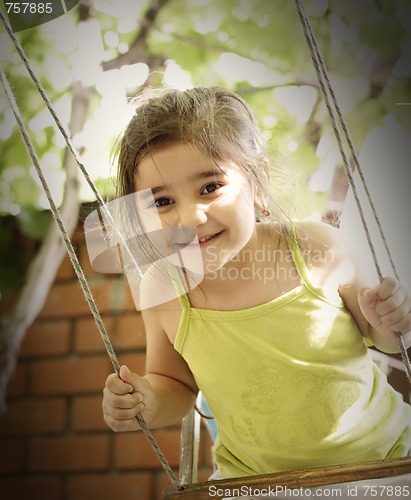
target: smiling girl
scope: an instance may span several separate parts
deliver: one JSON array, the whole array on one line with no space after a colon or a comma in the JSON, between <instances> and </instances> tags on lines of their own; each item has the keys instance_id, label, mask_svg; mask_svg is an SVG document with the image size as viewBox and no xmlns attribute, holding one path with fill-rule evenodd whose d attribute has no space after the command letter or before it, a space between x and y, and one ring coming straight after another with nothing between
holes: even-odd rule
<instances>
[{"instance_id":1,"label":"smiling girl","mask_svg":"<svg viewBox=\"0 0 411 500\"><path fill-rule=\"evenodd\" d=\"M140 413L151 429L177 423L193 406L199 389L204 395L219 426L214 450L215 460L220 477L232 477L404 456L411 450L411 408L392 388L373 361L363 340L368 339L380 350L390 353L399 352L395 331L401 332L408 347L411 342L411 302L409 293L395 280L388 277L372 288L357 267L353 254L342 240L337 229L315 221L289 221L270 194L269 167L264 144L252 110L240 96L221 88L195 88L184 92L172 90L142 94L121 143L119 158L120 197L139 191L151 190L154 206L164 228L189 228L195 232L205 274L199 286L165 303L142 310L147 336L147 366L143 377L122 366L119 375L108 375L104 391L103 408L105 421L115 432L139 429L135 416ZM147 276L144 289L154 291L156 283Z\"/></svg>"}]
</instances>

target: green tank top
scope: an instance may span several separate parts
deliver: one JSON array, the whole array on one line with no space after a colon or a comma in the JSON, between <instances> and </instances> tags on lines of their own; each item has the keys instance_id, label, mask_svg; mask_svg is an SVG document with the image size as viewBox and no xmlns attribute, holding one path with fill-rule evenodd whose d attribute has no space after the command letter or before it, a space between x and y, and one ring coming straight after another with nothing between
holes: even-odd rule
<instances>
[{"instance_id":1,"label":"green tank top","mask_svg":"<svg viewBox=\"0 0 411 500\"><path fill-rule=\"evenodd\" d=\"M174 346L186 361L218 424L218 433L214 448L215 461L222 477L234 477L406 456L411 448L411 408L388 383L385 376L374 363L355 322L341 299L331 300L324 291L311 283L296 237L292 233L288 242L295 265L303 280L302 284L270 302L243 310L225 311L192 308L185 294L179 298L183 311Z\"/></svg>"}]
</instances>

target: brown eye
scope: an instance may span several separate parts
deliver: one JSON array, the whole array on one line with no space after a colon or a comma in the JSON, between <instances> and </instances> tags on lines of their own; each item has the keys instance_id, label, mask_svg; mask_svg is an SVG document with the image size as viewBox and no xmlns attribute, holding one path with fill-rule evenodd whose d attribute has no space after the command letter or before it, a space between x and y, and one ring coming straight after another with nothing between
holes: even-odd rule
<instances>
[{"instance_id":1,"label":"brown eye","mask_svg":"<svg viewBox=\"0 0 411 500\"><path fill-rule=\"evenodd\" d=\"M210 194L216 191L222 187L221 184L217 183L210 183L205 186L202 191L201 194Z\"/></svg>"},{"instance_id":2,"label":"brown eye","mask_svg":"<svg viewBox=\"0 0 411 500\"><path fill-rule=\"evenodd\" d=\"M160 198L156 200L155 201L155 206L158 207L162 207L170 205L173 202L168 198Z\"/></svg>"}]
</instances>

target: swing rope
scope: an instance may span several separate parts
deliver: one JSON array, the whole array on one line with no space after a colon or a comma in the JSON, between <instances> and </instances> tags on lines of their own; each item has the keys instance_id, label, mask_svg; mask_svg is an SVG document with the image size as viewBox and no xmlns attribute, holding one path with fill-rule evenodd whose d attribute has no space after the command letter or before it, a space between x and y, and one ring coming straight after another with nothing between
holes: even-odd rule
<instances>
[{"instance_id":1,"label":"swing rope","mask_svg":"<svg viewBox=\"0 0 411 500\"><path fill-rule=\"evenodd\" d=\"M115 371L119 374L120 364L117 358L88 283L58 209L53 199L47 182L44 176L35 151L25 126L14 95L3 69L0 66L0 79L14 115L20 132L50 205L52 214L61 234L64 244L100 334ZM102 198L88 174L84 166L80 161L80 156L70 139L68 133L57 117L51 103L31 67L22 49L1 9L0 10L0 17L5 27L36 86L64 137L68 147L97 198L100 208L105 209L105 213L112 217ZM142 416L139 414L135 417L153 449L155 453L176 490L183 489L147 426ZM128 248L123 240L123 247Z\"/></svg>"},{"instance_id":2,"label":"swing rope","mask_svg":"<svg viewBox=\"0 0 411 500\"><path fill-rule=\"evenodd\" d=\"M303 0L295 0L299 17L318 79L323 96L331 121L340 151L346 173L357 207L378 276L380 281L383 281L383 276L376 252L365 216L346 150L347 145L351 155L351 159L357 171L363 186L370 207L395 277L400 280L379 218L365 179L362 168L345 120L341 111L329 78L328 72L319 48L310 22L304 6ZM399 345L408 380L411 386L411 363L402 336L400 332L395 332Z\"/></svg>"}]
</instances>

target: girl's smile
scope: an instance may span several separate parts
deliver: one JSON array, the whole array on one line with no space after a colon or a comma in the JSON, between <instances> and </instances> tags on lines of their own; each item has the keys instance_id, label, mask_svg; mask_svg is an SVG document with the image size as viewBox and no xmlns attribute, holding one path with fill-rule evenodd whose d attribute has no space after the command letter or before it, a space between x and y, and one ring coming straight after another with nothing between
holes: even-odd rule
<instances>
[{"instance_id":1,"label":"girl's smile","mask_svg":"<svg viewBox=\"0 0 411 500\"><path fill-rule=\"evenodd\" d=\"M208 244L212 242L222 234L224 230L217 233L211 235L200 237L198 239L200 246L201 247L203 248L204 247Z\"/></svg>"}]
</instances>

